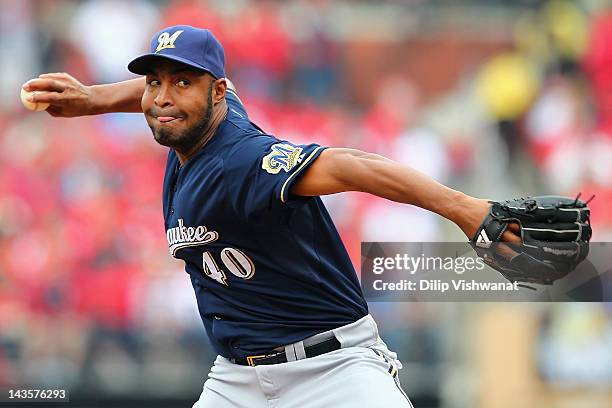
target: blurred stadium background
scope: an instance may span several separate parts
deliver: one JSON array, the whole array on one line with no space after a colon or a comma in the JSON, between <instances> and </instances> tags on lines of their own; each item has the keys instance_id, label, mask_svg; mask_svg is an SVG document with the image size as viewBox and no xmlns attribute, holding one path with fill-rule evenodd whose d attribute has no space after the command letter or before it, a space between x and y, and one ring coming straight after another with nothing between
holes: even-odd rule
<instances>
[{"instance_id":1,"label":"blurred stadium background","mask_svg":"<svg viewBox=\"0 0 612 408\"><path fill-rule=\"evenodd\" d=\"M229 77L235 82L252 118L268 131L284 139L372 150L414 167L451 186L477 196L495 198L532 194L598 195L591 205L595 242L612 239L612 3L605 0L435 0L353 1L297 0L290 1L204 0L141 1L0 0L0 357L0 389L23 386L70 388L75 406L189 406L198 396L213 357L197 312L194 295L181 265L170 258L164 239L160 194L166 151L155 144L141 115L121 114L65 120L25 111L17 99L21 83L44 72L66 71L88 84L129 79L126 62L147 48L150 36L162 26L181 23L211 28L225 45ZM417 407L508 407L595 408L612 406L612 308L608 303L532 304L371 303L372 312L382 325L382 335L405 363L401 382ZM359 194L343 194L325 199L356 265L361 241L463 241L460 231L432 214Z\"/></svg>"}]
</instances>

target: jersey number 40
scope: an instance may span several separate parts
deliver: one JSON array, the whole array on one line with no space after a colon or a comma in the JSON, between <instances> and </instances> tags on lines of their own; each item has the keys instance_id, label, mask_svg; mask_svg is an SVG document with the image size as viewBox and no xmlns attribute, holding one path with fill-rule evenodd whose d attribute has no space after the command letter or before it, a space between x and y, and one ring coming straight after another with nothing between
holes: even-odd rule
<instances>
[{"instance_id":1,"label":"jersey number 40","mask_svg":"<svg viewBox=\"0 0 612 408\"><path fill-rule=\"evenodd\" d=\"M220 252L221 260L226 269L230 271L234 275L240 278L247 279L251 279L255 273L255 268L254 264L250 258L242 252L234 248L225 248ZM227 276L224 269L220 268L210 253L208 251L203 253L203 271L205 275L228 287Z\"/></svg>"}]
</instances>

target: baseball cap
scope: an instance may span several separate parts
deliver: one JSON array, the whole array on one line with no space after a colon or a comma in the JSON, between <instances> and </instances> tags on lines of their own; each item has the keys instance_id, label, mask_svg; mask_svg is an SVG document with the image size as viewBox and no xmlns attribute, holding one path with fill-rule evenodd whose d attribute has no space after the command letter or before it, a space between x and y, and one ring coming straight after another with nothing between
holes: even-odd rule
<instances>
[{"instance_id":1,"label":"baseball cap","mask_svg":"<svg viewBox=\"0 0 612 408\"><path fill-rule=\"evenodd\" d=\"M150 68L153 63L162 59L177 61L195 68L201 69L211 74L216 79L225 77L225 60L223 47L210 30L197 28L186 25L177 25L162 29L154 35L151 41L150 53L139 56L128 64L128 70L136 74L145 75L150 72Z\"/></svg>"}]
</instances>

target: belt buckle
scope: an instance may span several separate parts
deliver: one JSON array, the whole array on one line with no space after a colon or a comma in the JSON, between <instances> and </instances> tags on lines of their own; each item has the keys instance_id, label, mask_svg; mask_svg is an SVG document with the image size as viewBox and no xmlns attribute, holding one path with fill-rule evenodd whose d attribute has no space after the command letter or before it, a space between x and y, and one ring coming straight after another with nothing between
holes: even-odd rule
<instances>
[{"instance_id":1,"label":"belt buckle","mask_svg":"<svg viewBox=\"0 0 612 408\"><path fill-rule=\"evenodd\" d=\"M248 365L252 367L253 367L257 364L255 364L255 360L262 359L267 357L267 355L258 355L254 356L247 356L246 359Z\"/></svg>"}]
</instances>

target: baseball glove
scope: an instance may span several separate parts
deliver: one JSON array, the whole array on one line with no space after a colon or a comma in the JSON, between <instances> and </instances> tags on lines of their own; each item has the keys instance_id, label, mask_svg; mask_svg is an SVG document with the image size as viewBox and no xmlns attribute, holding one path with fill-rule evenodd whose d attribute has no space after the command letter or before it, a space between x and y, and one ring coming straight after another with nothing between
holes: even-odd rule
<instances>
[{"instance_id":1,"label":"baseball glove","mask_svg":"<svg viewBox=\"0 0 612 408\"><path fill-rule=\"evenodd\" d=\"M587 257L589 250L589 241L591 237L590 212L588 204L593 197L585 202L581 201L578 195L575 199L558 196L539 196L513 199L501 202L490 201L492 205L488 215L478 229L471 242L478 255L489 265L500 272L503 276L512 282L525 282L550 285L555 281L564 277ZM519 224L522 243L501 242L501 237L511 223Z\"/></svg>"}]
</instances>

